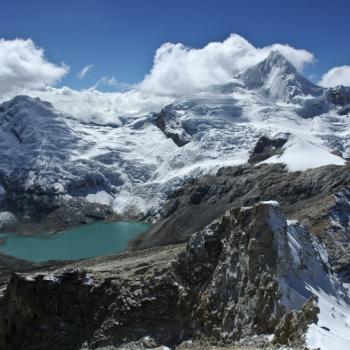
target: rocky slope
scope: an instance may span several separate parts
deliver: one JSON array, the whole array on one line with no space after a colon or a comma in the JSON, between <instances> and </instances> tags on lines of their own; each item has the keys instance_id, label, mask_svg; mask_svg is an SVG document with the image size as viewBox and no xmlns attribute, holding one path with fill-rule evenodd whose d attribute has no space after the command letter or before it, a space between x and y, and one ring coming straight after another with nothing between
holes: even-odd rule
<instances>
[{"instance_id":1,"label":"rocky slope","mask_svg":"<svg viewBox=\"0 0 350 350\"><path fill-rule=\"evenodd\" d=\"M215 174L189 181L172 194L162 209L160 218L150 231L142 235L131 244L132 249L146 248L151 246L183 242L195 231L201 229L233 206L249 206L262 200L277 200L281 205L288 218L298 220L308 227L311 233L320 239L326 247L332 268L347 281L349 277L349 264L350 258L349 241L350 237L349 220L349 189L350 179L349 166L327 166L302 172L290 172L281 164L270 165L264 164L258 166L250 165L222 168Z\"/></svg>"},{"instance_id":2,"label":"rocky slope","mask_svg":"<svg viewBox=\"0 0 350 350\"><path fill-rule=\"evenodd\" d=\"M251 344L288 344L301 347L305 340L311 342L316 338L311 335L321 332L323 327L333 325L318 322L322 292L332 295L340 304L346 300L344 289L335 277L330 275L319 244L301 225L294 222L288 224L277 202L261 203L253 207L232 208L219 219L192 235L186 243L78 262L52 272L26 273L13 275L1 300L0 349L97 349L98 348L147 348L165 345L172 347L192 339L227 343ZM304 338L311 325L314 325L310 336L312 339ZM297 243L303 241L304 250Z\"/></svg>"}]
</instances>

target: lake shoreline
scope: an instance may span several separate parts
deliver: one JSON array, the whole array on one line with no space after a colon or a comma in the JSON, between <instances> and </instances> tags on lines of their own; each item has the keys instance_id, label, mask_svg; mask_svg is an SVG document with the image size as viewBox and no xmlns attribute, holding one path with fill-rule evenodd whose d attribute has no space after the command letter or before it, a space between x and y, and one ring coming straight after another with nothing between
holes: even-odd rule
<instances>
[{"instance_id":1,"label":"lake shoreline","mask_svg":"<svg viewBox=\"0 0 350 350\"><path fill-rule=\"evenodd\" d=\"M128 222L129 223L146 224L151 226L154 224L145 220L130 219L130 220L118 216L107 218L108 219L86 221L79 223L75 223L71 225L63 225L59 227L54 228L54 227L47 228L47 226L40 223L21 223L10 226L5 226L0 229L0 234L7 234L14 235L22 237L31 237L52 236L57 235L76 228L91 225L98 223L104 223L108 224ZM5 244L6 239L0 236L0 245Z\"/></svg>"},{"instance_id":2,"label":"lake shoreline","mask_svg":"<svg viewBox=\"0 0 350 350\"><path fill-rule=\"evenodd\" d=\"M138 221L139 217L130 218L124 215L117 214L111 206L97 203L92 203L88 202L82 198L77 197L57 203L57 207L39 210L38 208L33 209L29 212L23 212L9 211L13 215L13 219L7 222L0 222L2 232L14 233L23 236L34 236L44 232L52 234L85 224L100 222L122 221L128 219L134 219Z\"/></svg>"},{"instance_id":3,"label":"lake shoreline","mask_svg":"<svg viewBox=\"0 0 350 350\"><path fill-rule=\"evenodd\" d=\"M57 260L61 261L68 260L77 260L101 256L108 254L120 253L128 249L128 243L151 228L151 224L145 223L125 221L100 221L92 223L85 224L61 231L54 234L49 234L41 232L40 235L24 235L8 234L0 239L6 239L6 244L0 245L0 253L5 254L20 259L27 260L33 262L42 262L52 260Z\"/></svg>"}]
</instances>

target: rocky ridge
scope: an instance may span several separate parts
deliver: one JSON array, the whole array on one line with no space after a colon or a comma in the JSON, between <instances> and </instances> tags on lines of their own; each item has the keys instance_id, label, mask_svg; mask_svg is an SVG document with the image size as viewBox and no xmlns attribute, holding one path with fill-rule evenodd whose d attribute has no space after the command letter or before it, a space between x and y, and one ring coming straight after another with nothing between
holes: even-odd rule
<instances>
[{"instance_id":1,"label":"rocky ridge","mask_svg":"<svg viewBox=\"0 0 350 350\"><path fill-rule=\"evenodd\" d=\"M271 202L228 210L222 217L191 236L186 244L179 244L88 260L71 264L62 269L46 272L14 274L10 280L1 302L0 331L0 349L7 349L101 349L134 348L147 348L151 342L154 347L162 345L173 347L192 339L244 345L253 342L266 345L271 344L271 334L275 334L273 342L301 346L305 340L304 335L310 324L317 324L318 305L312 297L313 293L306 285L298 291L298 308L292 310L285 300L292 300L295 286L288 277L289 265L302 272L309 273L308 267L294 260L288 237L289 226L277 203ZM327 276L327 267L317 250L310 251L321 270ZM313 238L306 232L306 239L311 242Z\"/></svg>"},{"instance_id":2,"label":"rocky ridge","mask_svg":"<svg viewBox=\"0 0 350 350\"><path fill-rule=\"evenodd\" d=\"M350 231L348 218L349 208L349 189L350 179L348 166L328 166L303 172L288 172L284 166L280 164L273 165L261 164L222 168L215 174L205 176L199 179L191 180L174 192L169 198L162 209L160 217L154 227L131 243L131 249L147 248L151 246L184 242L194 231L199 230L224 213L231 207L240 206L250 206L262 200L277 200L280 204L288 218L299 220L317 237L322 241L326 248L333 271L341 275L344 280L348 280L350 255L349 246Z\"/></svg>"}]
</instances>

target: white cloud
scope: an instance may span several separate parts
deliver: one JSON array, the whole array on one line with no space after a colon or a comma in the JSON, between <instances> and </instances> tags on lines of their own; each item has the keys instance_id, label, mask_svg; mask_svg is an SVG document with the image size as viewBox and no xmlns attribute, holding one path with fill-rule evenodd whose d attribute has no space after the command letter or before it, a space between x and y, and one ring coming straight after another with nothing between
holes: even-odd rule
<instances>
[{"instance_id":1,"label":"white cloud","mask_svg":"<svg viewBox=\"0 0 350 350\"><path fill-rule=\"evenodd\" d=\"M111 77L105 76L99 80L97 84L102 84L104 85L118 87L120 83L114 76Z\"/></svg>"},{"instance_id":2,"label":"white cloud","mask_svg":"<svg viewBox=\"0 0 350 350\"><path fill-rule=\"evenodd\" d=\"M315 58L313 54L306 50L302 49L296 49L286 44L273 44L273 45L260 49L257 51L265 52L266 56L272 51L278 51L288 59L296 68L300 73L302 73L306 65L310 64L315 62Z\"/></svg>"},{"instance_id":3,"label":"white cloud","mask_svg":"<svg viewBox=\"0 0 350 350\"><path fill-rule=\"evenodd\" d=\"M265 59L271 51L278 50L295 65L298 70L302 71L305 65L314 61L313 55L305 50L296 49L287 45L277 44L261 48L256 48L242 37L234 34L222 42L213 42L200 49L189 48L181 44L165 43L156 52L153 66L149 74L139 83L132 86L122 83L112 76L104 76L92 88L78 91L68 87L56 88L52 86L68 72L68 67L64 65L59 66L49 62L45 59L43 50L35 46L31 40L0 40L0 100L7 99L19 94L26 94L52 102L55 107L78 118L100 122L111 122L121 115L136 115L158 110L165 105L172 102L176 97L187 94L210 85L229 82L235 74ZM130 91L118 92L102 92L98 90L102 85ZM79 74L82 77L87 74L93 65L86 65Z\"/></svg>"},{"instance_id":4,"label":"white cloud","mask_svg":"<svg viewBox=\"0 0 350 350\"><path fill-rule=\"evenodd\" d=\"M133 90L125 92L102 92L93 88L84 90L75 90L68 87L56 88L52 87L48 87L44 90L38 91L27 91L28 96L38 97L44 100L51 102L56 108L65 113L70 114L79 119L87 121L92 121L98 123L112 123L117 121L119 116L136 116L148 113L152 111L156 112L165 105L171 103L173 99L165 96L161 96Z\"/></svg>"},{"instance_id":5,"label":"white cloud","mask_svg":"<svg viewBox=\"0 0 350 350\"><path fill-rule=\"evenodd\" d=\"M333 87L339 85L341 85L350 86L350 66L338 66L340 67L335 67L331 69L326 73L323 75L319 83L318 84L325 87Z\"/></svg>"},{"instance_id":6,"label":"white cloud","mask_svg":"<svg viewBox=\"0 0 350 350\"><path fill-rule=\"evenodd\" d=\"M24 40L20 39L8 40L0 39L0 95L19 93L23 90L27 89L34 90L38 90L44 88L57 82L68 72L69 68L65 64L58 65L48 62L44 55L43 49L36 47L31 39Z\"/></svg>"},{"instance_id":7,"label":"white cloud","mask_svg":"<svg viewBox=\"0 0 350 350\"><path fill-rule=\"evenodd\" d=\"M153 67L151 71L139 85L139 89L146 91L151 91L154 93L179 96L213 84L220 84L229 82L235 74L261 61L267 57L271 51L278 50L301 72L306 64L314 62L314 55L305 50L296 49L288 45L276 44L262 48L256 48L242 37L236 34L234 34L222 42L213 42L202 48L198 49L189 48L181 44L164 43L156 52Z\"/></svg>"},{"instance_id":8,"label":"white cloud","mask_svg":"<svg viewBox=\"0 0 350 350\"><path fill-rule=\"evenodd\" d=\"M134 88L136 86L129 84L125 83L118 80L116 77L112 76L102 76L104 77L100 78L92 88L96 89L102 86L112 87L117 88L121 90L130 90Z\"/></svg>"},{"instance_id":9,"label":"white cloud","mask_svg":"<svg viewBox=\"0 0 350 350\"><path fill-rule=\"evenodd\" d=\"M77 77L80 79L84 78L89 71L93 68L93 65L89 64L91 65L88 65L84 66L80 72L78 72Z\"/></svg>"}]
</instances>

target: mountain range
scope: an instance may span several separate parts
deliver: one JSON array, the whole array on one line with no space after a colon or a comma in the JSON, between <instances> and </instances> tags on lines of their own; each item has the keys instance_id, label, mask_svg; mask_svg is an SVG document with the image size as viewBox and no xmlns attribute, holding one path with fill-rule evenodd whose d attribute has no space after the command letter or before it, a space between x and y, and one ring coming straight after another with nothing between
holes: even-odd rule
<instances>
[{"instance_id":1,"label":"mountain range","mask_svg":"<svg viewBox=\"0 0 350 350\"><path fill-rule=\"evenodd\" d=\"M272 52L265 60L235 76L229 84L214 86L186 97L180 98L158 112L129 117L117 116L113 124L88 123L59 111L50 104L37 98L19 96L0 106L0 191L3 211L0 215L5 226L6 222L42 220L37 208L45 204L44 216L75 197L84 202L106 205L121 216L139 218L156 214L167 196L186 179L212 172L225 165L236 165L246 163L258 140L262 137L287 140L280 150L263 161L270 163L284 163L291 172L331 164L343 165L349 157L349 131L347 114L350 108L350 88L340 86L335 88L324 88L314 85L305 78L279 52Z\"/></svg>"},{"instance_id":2,"label":"mountain range","mask_svg":"<svg viewBox=\"0 0 350 350\"><path fill-rule=\"evenodd\" d=\"M161 346L202 349L197 341L259 346L282 346L345 350L350 348L350 177L348 161L350 157L350 87L323 88L310 82L279 52L273 50L264 60L235 75L230 83L211 86L179 99L159 110L144 115L116 116L114 123L88 122L59 110L53 105L38 98L19 96L0 105L0 222L2 230L39 232L44 228L53 232L84 222L105 219L147 220L155 224L150 230L133 241L125 254L51 267L43 266L31 267L31 272L13 275L2 291L0 327L0 349L46 349L59 334L59 340L51 349L143 349ZM28 347L21 346L21 339L28 339ZM36 330L46 328L42 337ZM79 292L72 295L71 285Z\"/></svg>"}]
</instances>

